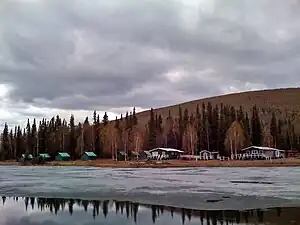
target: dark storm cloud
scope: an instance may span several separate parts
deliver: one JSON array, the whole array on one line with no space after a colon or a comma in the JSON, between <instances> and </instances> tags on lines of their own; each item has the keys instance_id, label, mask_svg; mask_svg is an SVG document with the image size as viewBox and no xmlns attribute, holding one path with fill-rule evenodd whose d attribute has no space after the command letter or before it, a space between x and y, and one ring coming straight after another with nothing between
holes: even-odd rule
<instances>
[{"instance_id":1,"label":"dark storm cloud","mask_svg":"<svg viewBox=\"0 0 300 225\"><path fill-rule=\"evenodd\" d=\"M265 87L269 88L299 85L296 80L300 66L299 36L300 32L299 15L299 2L291 0L287 1L271 0L244 2L233 0L200 1L192 0L189 4L179 0L151 1L132 0L128 1L115 0L109 1L66 1L59 0L41 1L22 1L15 3L8 1L1 2L0 17L0 80L13 86L12 98L38 106L68 109L106 110L110 108L125 107L134 105L144 108L161 106L216 94L222 94L231 88L244 89ZM172 73L180 70L180 77L172 81Z\"/></svg>"}]
</instances>

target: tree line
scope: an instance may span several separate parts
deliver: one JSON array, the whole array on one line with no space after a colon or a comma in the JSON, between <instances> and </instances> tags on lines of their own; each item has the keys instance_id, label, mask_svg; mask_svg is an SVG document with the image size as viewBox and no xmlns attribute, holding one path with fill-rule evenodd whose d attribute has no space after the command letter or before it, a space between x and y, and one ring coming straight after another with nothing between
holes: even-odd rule
<instances>
[{"instance_id":1,"label":"tree line","mask_svg":"<svg viewBox=\"0 0 300 225\"><path fill-rule=\"evenodd\" d=\"M91 122L87 116L84 121L75 125L75 118L71 114L69 122L58 115L49 120L43 119L38 122L35 118L32 122L28 119L25 129L18 126L11 128L5 123L1 138L0 160L13 160L18 158L23 154L32 154L36 156L40 153L47 153L54 157L60 152L66 152L70 154L73 160L77 159L86 151L93 151L101 158L109 158L116 159L118 152L123 151L127 156L158 147L166 147L184 150L186 154L198 154L200 150L219 151L221 155L227 156L231 154L238 153L241 148L252 145L273 147L283 149L300 149L300 137L295 130L296 115L292 114L278 115L270 109L267 118L261 118L262 110L253 105L252 110L246 111L241 106L237 108L222 104L213 106L209 101L207 104L197 105L194 110L190 111L179 106L177 115L172 115L170 110L165 118L157 111L151 108L148 122L139 121L134 108L132 112L128 112L113 121L109 121L107 112L101 117L95 110Z\"/></svg>"}]
</instances>

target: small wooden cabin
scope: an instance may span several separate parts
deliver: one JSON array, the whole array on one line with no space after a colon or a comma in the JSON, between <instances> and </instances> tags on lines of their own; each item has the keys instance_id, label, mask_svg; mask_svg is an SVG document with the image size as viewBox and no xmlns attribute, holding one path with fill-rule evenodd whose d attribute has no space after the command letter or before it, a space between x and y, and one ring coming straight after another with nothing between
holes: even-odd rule
<instances>
[{"instance_id":1,"label":"small wooden cabin","mask_svg":"<svg viewBox=\"0 0 300 225\"><path fill-rule=\"evenodd\" d=\"M117 154L117 161L125 161L125 160L127 157L127 153L123 151L119 151Z\"/></svg>"},{"instance_id":2,"label":"small wooden cabin","mask_svg":"<svg viewBox=\"0 0 300 225\"><path fill-rule=\"evenodd\" d=\"M55 160L58 161L70 161L71 159L70 155L67 153L63 152L59 152L56 157Z\"/></svg>"},{"instance_id":3,"label":"small wooden cabin","mask_svg":"<svg viewBox=\"0 0 300 225\"><path fill-rule=\"evenodd\" d=\"M81 159L85 161L96 160L97 159L97 155L93 152L84 152L84 153L81 158Z\"/></svg>"}]
</instances>

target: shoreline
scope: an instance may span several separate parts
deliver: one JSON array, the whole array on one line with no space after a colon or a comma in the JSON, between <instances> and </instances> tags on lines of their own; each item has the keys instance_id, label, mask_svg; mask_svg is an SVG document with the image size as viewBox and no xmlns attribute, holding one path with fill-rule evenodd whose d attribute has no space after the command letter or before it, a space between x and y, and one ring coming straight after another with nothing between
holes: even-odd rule
<instances>
[{"instance_id":1,"label":"shoreline","mask_svg":"<svg viewBox=\"0 0 300 225\"><path fill-rule=\"evenodd\" d=\"M278 159L270 161L262 160L251 161L233 160L226 161L212 160L205 161L179 160L155 161L115 161L107 159L91 161L84 161L80 160L74 161L59 161L48 162L44 164L40 165L34 165L30 163L23 163L11 161L0 162L0 166L84 166L102 168L181 168L204 167L295 167L300 166L300 159L292 158L286 159Z\"/></svg>"}]
</instances>

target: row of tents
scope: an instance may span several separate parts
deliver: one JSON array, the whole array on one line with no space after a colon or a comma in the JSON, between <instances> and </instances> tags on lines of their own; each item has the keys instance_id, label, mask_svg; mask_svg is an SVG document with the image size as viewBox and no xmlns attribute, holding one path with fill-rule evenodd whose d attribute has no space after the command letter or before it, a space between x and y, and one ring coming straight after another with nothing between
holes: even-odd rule
<instances>
[{"instance_id":1,"label":"row of tents","mask_svg":"<svg viewBox=\"0 0 300 225\"><path fill-rule=\"evenodd\" d=\"M68 153L64 152L58 152L58 153L55 158L55 161L69 161L71 160L71 156ZM82 156L81 155L81 160L87 161L90 160L95 160L97 159L97 155L93 152L84 152ZM21 158L18 160L21 162L32 161L34 158L32 154L22 154ZM38 158L39 157L45 161L51 161L51 156L47 153L42 153L38 154Z\"/></svg>"}]
</instances>

